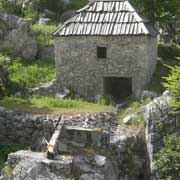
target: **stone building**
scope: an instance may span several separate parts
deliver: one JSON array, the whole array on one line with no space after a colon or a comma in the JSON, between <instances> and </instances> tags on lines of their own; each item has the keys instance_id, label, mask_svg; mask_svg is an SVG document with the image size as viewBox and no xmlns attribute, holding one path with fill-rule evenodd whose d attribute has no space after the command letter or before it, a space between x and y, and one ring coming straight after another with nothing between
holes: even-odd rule
<instances>
[{"instance_id":1,"label":"stone building","mask_svg":"<svg viewBox=\"0 0 180 180\"><path fill-rule=\"evenodd\" d=\"M149 81L150 81L156 66L157 52L157 31L151 26L150 22L129 3L128 0L91 0L86 6L76 12L76 16L75 16L64 24L65 25L54 32L54 36L56 36L55 45L55 54L57 73L57 79L58 83L61 88L69 88L83 97L88 98L93 98L100 95L111 95L117 99L122 99L132 94L137 96Z\"/></svg>"}]
</instances>

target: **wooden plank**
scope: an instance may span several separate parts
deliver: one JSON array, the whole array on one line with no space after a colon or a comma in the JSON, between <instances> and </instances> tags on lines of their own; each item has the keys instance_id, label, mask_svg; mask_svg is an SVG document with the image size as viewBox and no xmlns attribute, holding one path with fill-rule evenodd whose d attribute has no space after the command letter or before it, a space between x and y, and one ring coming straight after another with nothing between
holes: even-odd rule
<instances>
[{"instance_id":1,"label":"wooden plank","mask_svg":"<svg viewBox=\"0 0 180 180\"><path fill-rule=\"evenodd\" d=\"M62 129L67 130L71 130L82 131L95 132L102 132L102 128L84 128L80 127L68 126L63 126Z\"/></svg>"},{"instance_id":2,"label":"wooden plank","mask_svg":"<svg viewBox=\"0 0 180 180\"><path fill-rule=\"evenodd\" d=\"M60 136L63 126L61 125L59 125L56 129L52 136L47 148L48 149L47 152L47 158L49 159L53 159L54 158L56 154L57 142Z\"/></svg>"}]
</instances>

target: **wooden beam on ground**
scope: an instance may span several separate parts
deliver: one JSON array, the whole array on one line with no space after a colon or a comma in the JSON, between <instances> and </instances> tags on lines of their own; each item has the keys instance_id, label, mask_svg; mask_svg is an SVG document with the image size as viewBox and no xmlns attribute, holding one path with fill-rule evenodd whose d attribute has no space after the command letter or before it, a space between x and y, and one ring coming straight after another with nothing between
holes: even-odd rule
<instances>
[{"instance_id":1,"label":"wooden beam on ground","mask_svg":"<svg viewBox=\"0 0 180 180\"><path fill-rule=\"evenodd\" d=\"M57 126L57 127L52 136L48 145L47 150L48 148L47 153L47 158L50 159L54 159L54 157L56 154L57 142L61 133L62 127L64 126L61 125Z\"/></svg>"}]
</instances>

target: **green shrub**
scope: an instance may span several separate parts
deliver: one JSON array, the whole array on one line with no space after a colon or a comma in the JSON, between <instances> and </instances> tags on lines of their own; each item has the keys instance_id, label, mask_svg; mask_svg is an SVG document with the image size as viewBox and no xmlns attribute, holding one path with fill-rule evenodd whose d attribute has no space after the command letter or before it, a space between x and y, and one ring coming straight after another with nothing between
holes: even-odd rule
<instances>
[{"instance_id":1,"label":"green shrub","mask_svg":"<svg viewBox=\"0 0 180 180\"><path fill-rule=\"evenodd\" d=\"M31 62L27 62L24 60L17 58L13 58L6 55L0 54L0 64L4 64L3 65L7 70L9 75L10 83L10 88L5 90L9 92L5 94L7 94L11 93L11 94L15 92L20 91L25 93L26 89L29 88L34 87L40 84L40 83L44 83L51 80L55 79L55 69L54 60L49 59L43 60L34 60Z\"/></svg>"},{"instance_id":2,"label":"green shrub","mask_svg":"<svg viewBox=\"0 0 180 180\"><path fill-rule=\"evenodd\" d=\"M178 58L176 57L180 57L180 45L176 44L168 45L163 44L159 44L158 49L158 53L159 57L163 58L165 60L170 60L168 59L172 60Z\"/></svg>"},{"instance_id":3,"label":"green shrub","mask_svg":"<svg viewBox=\"0 0 180 180\"><path fill-rule=\"evenodd\" d=\"M172 134L164 138L164 147L158 152L156 156L155 167L157 174L158 179L161 180L179 180L180 178L180 136L176 134Z\"/></svg>"},{"instance_id":4,"label":"green shrub","mask_svg":"<svg viewBox=\"0 0 180 180\"><path fill-rule=\"evenodd\" d=\"M21 6L21 2L22 1L18 0L14 3L6 0L0 0L0 10L6 11L6 12L10 14L14 14L18 16L21 16L22 12Z\"/></svg>"},{"instance_id":5,"label":"green shrub","mask_svg":"<svg viewBox=\"0 0 180 180\"><path fill-rule=\"evenodd\" d=\"M56 25L44 25L34 24L32 27L33 30L36 34L36 36L39 47L45 47L52 46L53 44L53 40L52 33L56 30L58 26Z\"/></svg>"},{"instance_id":6,"label":"green shrub","mask_svg":"<svg viewBox=\"0 0 180 180\"><path fill-rule=\"evenodd\" d=\"M160 93L162 93L165 89L165 88L162 83L163 81L163 79L161 79L165 76L168 76L169 72L170 72L169 69L165 64L172 66L178 65L178 60L180 57L180 46L176 44L171 45L159 44L158 49L158 56L162 58L161 61L158 61L156 69L153 75L153 77L150 83L149 83L147 88L150 90Z\"/></svg>"},{"instance_id":7,"label":"green shrub","mask_svg":"<svg viewBox=\"0 0 180 180\"><path fill-rule=\"evenodd\" d=\"M6 176L10 178L12 174L12 170L11 166L7 163L6 163L4 168Z\"/></svg>"},{"instance_id":8,"label":"green shrub","mask_svg":"<svg viewBox=\"0 0 180 180\"><path fill-rule=\"evenodd\" d=\"M6 162L8 155L9 154L13 152L15 152L19 150L27 149L29 148L25 145L14 144L8 145L1 145L0 143L0 169L4 167L4 163Z\"/></svg>"},{"instance_id":9,"label":"green shrub","mask_svg":"<svg viewBox=\"0 0 180 180\"><path fill-rule=\"evenodd\" d=\"M84 6L88 3L88 0L70 0L70 2L67 8L68 9L75 9L76 10L83 7Z\"/></svg>"},{"instance_id":10,"label":"green shrub","mask_svg":"<svg viewBox=\"0 0 180 180\"><path fill-rule=\"evenodd\" d=\"M111 96L104 96L102 97L96 101L97 104L106 105L110 105L112 103L112 99Z\"/></svg>"},{"instance_id":11,"label":"green shrub","mask_svg":"<svg viewBox=\"0 0 180 180\"><path fill-rule=\"evenodd\" d=\"M11 81L15 83L21 85L19 86L28 88L33 87L41 83L44 83L53 79L55 79L55 68L54 64L50 64L42 61L37 61L29 65L27 64L25 64L19 61L15 61L17 62L13 62L8 68L9 74Z\"/></svg>"},{"instance_id":12,"label":"green shrub","mask_svg":"<svg viewBox=\"0 0 180 180\"><path fill-rule=\"evenodd\" d=\"M173 113L176 114L180 114L180 66L167 66L169 67L171 71L169 75L170 76L165 77L165 82L163 83L164 87L174 93L175 97L174 98L171 102L172 103L170 103L173 109Z\"/></svg>"},{"instance_id":13,"label":"green shrub","mask_svg":"<svg viewBox=\"0 0 180 180\"><path fill-rule=\"evenodd\" d=\"M34 10L29 7L29 8L23 10L22 14L24 15L21 15L25 18L30 19L34 19L32 20L38 21L39 17L39 12L36 10Z\"/></svg>"}]
</instances>

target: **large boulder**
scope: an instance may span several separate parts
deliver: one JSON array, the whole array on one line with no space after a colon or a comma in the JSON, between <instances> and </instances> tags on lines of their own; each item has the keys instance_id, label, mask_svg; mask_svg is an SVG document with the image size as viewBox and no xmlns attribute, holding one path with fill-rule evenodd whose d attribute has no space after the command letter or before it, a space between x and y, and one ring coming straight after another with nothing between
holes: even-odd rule
<instances>
[{"instance_id":1,"label":"large boulder","mask_svg":"<svg viewBox=\"0 0 180 180\"><path fill-rule=\"evenodd\" d=\"M11 180L23 180L21 179L28 180L60 180L67 179L71 177L72 161L72 157L70 156L60 156L58 160L54 160L56 161L46 159L45 154L43 153L37 153L29 151L19 151L8 155L8 162L12 170Z\"/></svg>"},{"instance_id":2,"label":"large boulder","mask_svg":"<svg viewBox=\"0 0 180 180\"><path fill-rule=\"evenodd\" d=\"M18 17L14 15L10 15L6 13L2 12L0 12L0 50L6 50L13 54L14 55L19 56L25 59L34 59L37 53L37 44L34 33L32 31L30 27L31 25L31 21Z\"/></svg>"}]
</instances>

